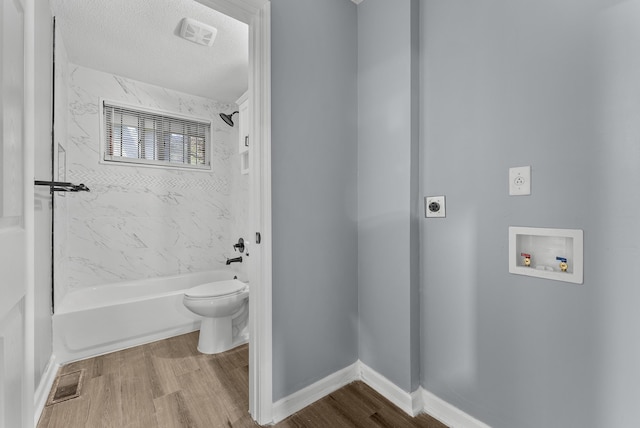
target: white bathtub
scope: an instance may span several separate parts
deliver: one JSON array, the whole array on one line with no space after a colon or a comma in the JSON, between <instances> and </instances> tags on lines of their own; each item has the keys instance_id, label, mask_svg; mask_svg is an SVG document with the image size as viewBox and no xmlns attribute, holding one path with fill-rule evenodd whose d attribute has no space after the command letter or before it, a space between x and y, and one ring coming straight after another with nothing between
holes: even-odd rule
<instances>
[{"instance_id":1,"label":"white bathtub","mask_svg":"<svg viewBox=\"0 0 640 428\"><path fill-rule=\"evenodd\" d=\"M230 279L239 274L231 270L213 271L103 285L72 291L65 296L53 316L53 350L57 363L61 364L110 352L190 332L199 329L201 318L185 308L182 302L184 290L205 283ZM238 316L240 325L234 325L234 330L243 329L240 335L246 342L246 324L248 309Z\"/></svg>"}]
</instances>

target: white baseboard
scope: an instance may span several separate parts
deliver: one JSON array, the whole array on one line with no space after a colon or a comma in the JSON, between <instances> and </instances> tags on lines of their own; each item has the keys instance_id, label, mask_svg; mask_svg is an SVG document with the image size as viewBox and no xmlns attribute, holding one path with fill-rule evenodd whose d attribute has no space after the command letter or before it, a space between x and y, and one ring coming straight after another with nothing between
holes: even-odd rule
<instances>
[{"instance_id":1,"label":"white baseboard","mask_svg":"<svg viewBox=\"0 0 640 428\"><path fill-rule=\"evenodd\" d=\"M47 364L34 395L34 425L36 427L44 408L55 379L58 370L60 366L56 361L55 355L52 355Z\"/></svg>"},{"instance_id":2,"label":"white baseboard","mask_svg":"<svg viewBox=\"0 0 640 428\"><path fill-rule=\"evenodd\" d=\"M403 390L388 379L365 364L358 360L360 371L360 379L369 386L394 404L410 416L415 416L420 412L422 405L422 395L415 392L411 394Z\"/></svg>"},{"instance_id":3,"label":"white baseboard","mask_svg":"<svg viewBox=\"0 0 640 428\"><path fill-rule=\"evenodd\" d=\"M273 423L278 423L309 405L348 384L358 380L362 381L406 413L413 417L424 412L437 419L452 428L490 428L489 426L469 415L421 387L411 393L404 391L388 379L359 360L357 362L322 379L278 401L273 404Z\"/></svg>"},{"instance_id":4,"label":"white baseboard","mask_svg":"<svg viewBox=\"0 0 640 428\"><path fill-rule=\"evenodd\" d=\"M279 400L273 404L273 423L277 423L281 421L327 395L346 385L359 379L358 361L353 364L330 375L290 395Z\"/></svg>"},{"instance_id":5,"label":"white baseboard","mask_svg":"<svg viewBox=\"0 0 640 428\"><path fill-rule=\"evenodd\" d=\"M420 389L422 397L423 407L424 412L437 419L446 425L452 428L490 428L488 425L476 419L421 387Z\"/></svg>"},{"instance_id":6,"label":"white baseboard","mask_svg":"<svg viewBox=\"0 0 640 428\"><path fill-rule=\"evenodd\" d=\"M412 408L412 412L411 416L415 417L416 416L424 412L424 408L423 391L422 387L417 388L411 395Z\"/></svg>"}]
</instances>

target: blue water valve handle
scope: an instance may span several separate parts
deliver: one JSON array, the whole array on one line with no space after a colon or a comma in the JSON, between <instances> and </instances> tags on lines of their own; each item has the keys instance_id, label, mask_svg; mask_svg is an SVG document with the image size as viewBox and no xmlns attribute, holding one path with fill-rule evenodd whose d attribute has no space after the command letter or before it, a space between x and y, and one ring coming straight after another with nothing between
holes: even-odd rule
<instances>
[{"instance_id":1,"label":"blue water valve handle","mask_svg":"<svg viewBox=\"0 0 640 428\"><path fill-rule=\"evenodd\" d=\"M560 257L556 257L556 261L560 261L559 267L562 272L567 272L568 267L567 260L566 258Z\"/></svg>"}]
</instances>

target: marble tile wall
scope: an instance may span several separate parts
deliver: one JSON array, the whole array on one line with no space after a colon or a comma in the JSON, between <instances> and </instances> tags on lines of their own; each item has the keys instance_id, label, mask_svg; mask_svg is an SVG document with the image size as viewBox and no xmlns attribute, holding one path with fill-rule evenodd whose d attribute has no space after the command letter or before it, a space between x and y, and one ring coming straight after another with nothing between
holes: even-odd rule
<instances>
[{"instance_id":1,"label":"marble tile wall","mask_svg":"<svg viewBox=\"0 0 640 428\"><path fill-rule=\"evenodd\" d=\"M243 197L233 197L231 203L231 210L236 214L233 218L231 229L232 240L235 242L241 237L246 241L246 251L243 255L243 264L234 264L234 268L239 269L247 278L248 271L247 268L250 264L252 260L250 256L246 256L247 253L251 254L252 245L255 240L255 231L251 230L249 211L249 175L240 173L240 167L234 167L231 172L232 186L234 193ZM236 257L241 254L231 252L230 257ZM239 155L234 156L239 159ZM235 146L237 149L237 141Z\"/></svg>"},{"instance_id":2,"label":"marble tile wall","mask_svg":"<svg viewBox=\"0 0 640 428\"><path fill-rule=\"evenodd\" d=\"M67 131L66 154L68 181L86 184L92 191L65 195L67 232L66 249L59 250L66 279L61 286L70 290L102 284L222 268L228 256L233 256L232 244L246 226L246 220L239 217L247 215L248 195L247 176L239 177L239 156L237 152L237 127L231 128L220 119L218 113L234 111L236 106L182 93L71 64L68 75ZM153 109L212 119L213 136L211 145L212 171L199 171L101 163L100 136L100 98Z\"/></svg>"},{"instance_id":3,"label":"marble tile wall","mask_svg":"<svg viewBox=\"0 0 640 428\"><path fill-rule=\"evenodd\" d=\"M54 178L59 181L67 182L67 173L66 156L68 136L68 111L69 65L67 52L59 31L59 27L56 27L55 59L54 116L54 142L58 153L54 153ZM54 216L54 253L53 257L54 273L54 282L56 289L54 295L54 311L68 290L67 258L68 242L68 214L67 203L68 199L66 193L55 193L53 202Z\"/></svg>"}]
</instances>

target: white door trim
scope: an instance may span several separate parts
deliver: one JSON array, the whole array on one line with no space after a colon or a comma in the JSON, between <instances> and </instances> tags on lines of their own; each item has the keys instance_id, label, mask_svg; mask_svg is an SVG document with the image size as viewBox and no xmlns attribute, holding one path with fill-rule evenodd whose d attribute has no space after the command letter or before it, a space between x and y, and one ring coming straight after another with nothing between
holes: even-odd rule
<instances>
[{"instance_id":1,"label":"white door trim","mask_svg":"<svg viewBox=\"0 0 640 428\"><path fill-rule=\"evenodd\" d=\"M271 98L270 3L266 2L252 21L250 26L249 49L250 54L249 65L250 122L251 172L251 211L253 232L260 232L261 244L254 244L253 254L259 256L253 260L250 312L250 343L249 347L250 365L250 413L257 422L263 425L272 422L273 405L272 396L272 306L271 185ZM254 243L256 238L250 237Z\"/></svg>"},{"instance_id":2,"label":"white door trim","mask_svg":"<svg viewBox=\"0 0 640 428\"><path fill-rule=\"evenodd\" d=\"M34 421L35 371L35 263L34 183L35 161L35 105L36 101L35 88L35 58L36 54L35 41L35 0L23 0L24 20L24 53L25 57L24 72L24 147L23 155L24 167L23 183L24 225L26 242L25 261L25 274L26 284L24 322L25 333L23 402L24 410L23 427L31 427Z\"/></svg>"},{"instance_id":3,"label":"white door trim","mask_svg":"<svg viewBox=\"0 0 640 428\"><path fill-rule=\"evenodd\" d=\"M272 383L272 314L271 187L271 99L270 0L196 0L201 3L249 25L249 103L250 165L251 186L250 205L252 234L259 231L262 241L256 245L254 236L249 236L249 241L253 242L250 272L250 288L251 286L249 325L250 330L249 347L249 410L254 420L263 425L271 423L273 418Z\"/></svg>"}]
</instances>

